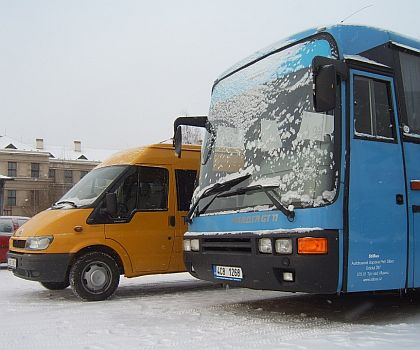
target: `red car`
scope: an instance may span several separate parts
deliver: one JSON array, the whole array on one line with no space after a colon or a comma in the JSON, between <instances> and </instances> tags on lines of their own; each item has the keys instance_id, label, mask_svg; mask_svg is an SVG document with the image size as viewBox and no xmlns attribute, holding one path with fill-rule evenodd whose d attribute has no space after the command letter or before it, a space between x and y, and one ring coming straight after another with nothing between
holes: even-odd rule
<instances>
[{"instance_id":1,"label":"red car","mask_svg":"<svg viewBox=\"0 0 420 350\"><path fill-rule=\"evenodd\" d=\"M29 220L29 217L15 216L0 216L0 263L3 263L7 262L7 254L9 247L9 239L12 234L22 225Z\"/></svg>"}]
</instances>

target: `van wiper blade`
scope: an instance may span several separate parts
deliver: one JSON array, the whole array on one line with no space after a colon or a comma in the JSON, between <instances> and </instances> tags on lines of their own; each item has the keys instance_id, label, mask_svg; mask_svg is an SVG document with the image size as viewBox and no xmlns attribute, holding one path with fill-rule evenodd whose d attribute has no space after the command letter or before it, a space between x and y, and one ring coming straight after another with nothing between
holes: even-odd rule
<instances>
[{"instance_id":1,"label":"van wiper blade","mask_svg":"<svg viewBox=\"0 0 420 350\"><path fill-rule=\"evenodd\" d=\"M214 200L216 196L222 192L230 189L234 186L244 181L249 178L252 174L246 174L235 178L231 179L221 183L220 182L216 183L212 186L206 189L200 196L192 205L188 213L186 218L186 222L191 223L192 221L192 217L200 201L204 198L214 195L214 197L210 200L210 204ZM209 204L207 204L205 209L207 208Z\"/></svg>"},{"instance_id":2,"label":"van wiper blade","mask_svg":"<svg viewBox=\"0 0 420 350\"><path fill-rule=\"evenodd\" d=\"M64 201L61 201L54 203L53 207L55 207L61 204L69 204L75 208L79 207L74 203L76 202L66 200L62 200Z\"/></svg>"},{"instance_id":3,"label":"van wiper blade","mask_svg":"<svg viewBox=\"0 0 420 350\"><path fill-rule=\"evenodd\" d=\"M256 192L261 191L265 193L275 207L283 213L287 217L289 221L293 221L295 217L295 213L294 210L291 210L281 203L275 190L279 187L276 185L271 185L267 186L259 185L252 185L254 186L243 187L239 188L223 193L216 195L219 197L227 197L235 195L240 195L245 194L251 192Z\"/></svg>"}]
</instances>

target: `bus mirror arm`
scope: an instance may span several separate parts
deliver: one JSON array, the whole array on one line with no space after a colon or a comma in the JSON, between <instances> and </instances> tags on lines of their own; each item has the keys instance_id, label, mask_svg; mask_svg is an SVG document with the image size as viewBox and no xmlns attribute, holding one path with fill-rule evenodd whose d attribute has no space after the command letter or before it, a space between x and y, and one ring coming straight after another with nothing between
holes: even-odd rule
<instances>
[{"instance_id":1,"label":"bus mirror arm","mask_svg":"<svg viewBox=\"0 0 420 350\"><path fill-rule=\"evenodd\" d=\"M193 116L191 117L178 117L174 122L174 129L173 144L176 156L180 159L182 150L182 130L181 125L189 126L200 127L206 128L207 124L207 116Z\"/></svg>"}]
</instances>

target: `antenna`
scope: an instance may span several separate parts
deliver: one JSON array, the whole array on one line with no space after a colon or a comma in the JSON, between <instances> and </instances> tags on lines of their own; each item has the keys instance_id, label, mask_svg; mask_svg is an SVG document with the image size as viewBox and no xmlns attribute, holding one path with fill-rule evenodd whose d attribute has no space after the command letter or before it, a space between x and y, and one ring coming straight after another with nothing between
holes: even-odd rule
<instances>
[{"instance_id":1,"label":"antenna","mask_svg":"<svg viewBox=\"0 0 420 350\"><path fill-rule=\"evenodd\" d=\"M371 7L374 5L372 4L365 6L359 9L343 19L339 22L342 23L354 15L366 9L367 8Z\"/></svg>"}]
</instances>

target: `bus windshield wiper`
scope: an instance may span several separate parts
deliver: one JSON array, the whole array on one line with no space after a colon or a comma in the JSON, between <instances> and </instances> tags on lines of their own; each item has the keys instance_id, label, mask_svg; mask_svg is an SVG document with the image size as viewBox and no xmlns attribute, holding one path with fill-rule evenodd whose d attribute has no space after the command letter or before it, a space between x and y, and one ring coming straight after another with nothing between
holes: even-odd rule
<instances>
[{"instance_id":1,"label":"bus windshield wiper","mask_svg":"<svg viewBox=\"0 0 420 350\"><path fill-rule=\"evenodd\" d=\"M53 207L55 207L61 204L69 204L75 208L79 207L75 204L75 202L67 200L62 200L64 201L61 201L54 203Z\"/></svg>"},{"instance_id":2,"label":"bus windshield wiper","mask_svg":"<svg viewBox=\"0 0 420 350\"><path fill-rule=\"evenodd\" d=\"M224 182L219 182L206 189L197 199L192 205L188 213L186 218L186 222L191 223L192 221L192 217L201 199L214 195L214 196L210 201L210 203L215 199L217 195L224 191L228 191L230 189L234 186L244 181L249 178L252 174L246 174L241 176L228 180ZM207 204L205 209L207 208L209 204Z\"/></svg>"},{"instance_id":3,"label":"bus windshield wiper","mask_svg":"<svg viewBox=\"0 0 420 350\"><path fill-rule=\"evenodd\" d=\"M217 197L227 197L235 195L240 195L245 194L251 192L257 192L261 191L265 193L275 207L283 213L287 217L289 221L293 221L295 216L295 212L284 205L280 201L277 194L274 190L279 187L276 185L262 186L264 185L253 185L251 186L238 188L224 193L218 194ZM208 205L203 209L207 209ZM199 212L202 213L203 211Z\"/></svg>"}]
</instances>

